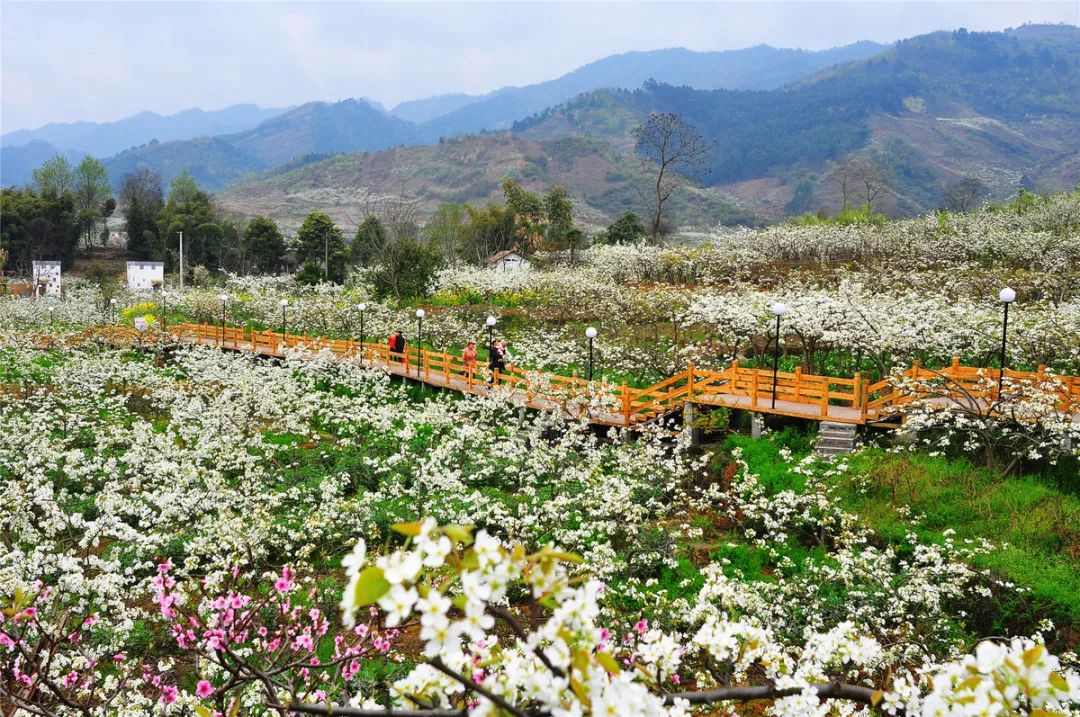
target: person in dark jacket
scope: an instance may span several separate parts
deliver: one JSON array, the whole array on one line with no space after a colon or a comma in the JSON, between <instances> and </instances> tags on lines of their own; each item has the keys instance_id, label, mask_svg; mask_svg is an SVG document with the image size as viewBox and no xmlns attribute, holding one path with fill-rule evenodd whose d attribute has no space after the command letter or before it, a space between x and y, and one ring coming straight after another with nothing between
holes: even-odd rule
<instances>
[{"instance_id":1,"label":"person in dark jacket","mask_svg":"<svg viewBox=\"0 0 1080 717\"><path fill-rule=\"evenodd\" d=\"M406 349L406 341L401 330L397 330L390 338L389 343L389 347L392 354L401 354L396 358L403 363L406 361L404 354Z\"/></svg>"},{"instance_id":2,"label":"person in dark jacket","mask_svg":"<svg viewBox=\"0 0 1080 717\"><path fill-rule=\"evenodd\" d=\"M505 356L498 341L494 339L489 346L489 367L491 374L489 378L489 383L494 382L494 376L496 371L500 372L505 371L506 366L505 361Z\"/></svg>"}]
</instances>

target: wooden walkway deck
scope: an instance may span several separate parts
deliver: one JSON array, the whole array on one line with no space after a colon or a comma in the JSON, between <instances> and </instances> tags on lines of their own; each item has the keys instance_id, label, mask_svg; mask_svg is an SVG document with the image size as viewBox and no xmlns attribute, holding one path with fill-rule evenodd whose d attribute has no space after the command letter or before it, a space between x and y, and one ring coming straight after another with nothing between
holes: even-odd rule
<instances>
[{"instance_id":1,"label":"wooden walkway deck","mask_svg":"<svg viewBox=\"0 0 1080 717\"><path fill-rule=\"evenodd\" d=\"M653 421L683 408L687 403L726 407L762 413L851 424L895 427L900 406L915 399L888 381L867 382L859 374L846 378L782 372L777 374L774 403L772 370L741 367L736 361L722 371L703 371L691 365L684 371L645 389L632 388L626 385L511 367L489 376L486 365L468 367L459 355L409 346L402 355L389 351L388 344L287 334L199 324L170 325L168 333L185 342L278 357L293 349L326 350L343 357L352 357L373 368L433 386L481 396L492 394L530 408L558 412L571 418L609 426L632 427ZM941 371L930 371L915 365L903 373L908 377L943 377L957 387L958 400L978 400L987 378L997 381L998 369L965 367L955 358L951 366ZM1080 377L1057 376L1062 386L1058 409L1080 423ZM127 327L108 327L88 332L87 337L144 341L148 336ZM1006 371L1006 376L1015 380L1038 380L1044 370L1034 373Z\"/></svg>"}]
</instances>

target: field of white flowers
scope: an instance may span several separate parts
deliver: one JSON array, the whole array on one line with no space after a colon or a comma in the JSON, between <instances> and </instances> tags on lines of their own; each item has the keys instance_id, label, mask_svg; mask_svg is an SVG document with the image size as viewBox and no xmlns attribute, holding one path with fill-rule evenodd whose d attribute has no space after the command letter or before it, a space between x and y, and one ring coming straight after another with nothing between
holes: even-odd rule
<instances>
[{"instance_id":1,"label":"field of white flowers","mask_svg":"<svg viewBox=\"0 0 1080 717\"><path fill-rule=\"evenodd\" d=\"M300 288L289 279L228 278L224 284L145 298L76 285L56 301L0 301L0 701L4 715L149 715L325 714L626 716L703 714L1080 715L1080 582L1075 429L1066 427L1030 445L1017 483L967 466L965 474L1045 497L1053 480L1056 512L1033 516L1058 542L1039 553L1011 553L1005 535L965 528L967 515L953 515L957 529L931 530L934 517L914 509L916 477L890 473L891 465L926 470L964 460L964 427L924 424L920 443L878 447L826 464L810 455L806 438L790 428L759 442L733 436L711 449L691 445L687 435L597 433L586 424L520 410L503 396L465 397L409 385L348 359L299 351L281 362L178 344L163 335L140 349L89 342L42 351L37 340L109 323L202 321L356 338L362 321L369 341L399 327L415 340L415 308L378 301L360 278L347 287ZM442 349L486 338L488 314L520 364L571 371L584 365L584 326L599 326L598 361L604 374L647 383L693 360L706 365L769 356L772 301L790 305L781 337L784 364L821 372L886 376L894 366L946 364L954 354L977 366L994 362L1001 337L997 289L1010 284L1020 296L1010 316L1010 365L1080 375L1080 196L1072 194L1010 211L900 222L872 228L784 227L720 235L693 249L613 248L591 250L583 265L511 274L449 267L424 302L423 343ZM998 505L971 482L959 490L967 504ZM1022 554L1048 572L1024 572L1012 556Z\"/></svg>"}]
</instances>

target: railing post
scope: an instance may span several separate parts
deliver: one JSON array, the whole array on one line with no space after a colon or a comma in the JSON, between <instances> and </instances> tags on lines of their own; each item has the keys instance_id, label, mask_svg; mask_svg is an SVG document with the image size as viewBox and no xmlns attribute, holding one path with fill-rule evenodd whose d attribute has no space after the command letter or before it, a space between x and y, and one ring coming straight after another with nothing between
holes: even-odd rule
<instances>
[{"instance_id":1,"label":"railing post","mask_svg":"<svg viewBox=\"0 0 1080 717\"><path fill-rule=\"evenodd\" d=\"M950 366L950 370L954 376L959 375L960 363L959 357L953 357Z\"/></svg>"},{"instance_id":2,"label":"railing post","mask_svg":"<svg viewBox=\"0 0 1080 717\"><path fill-rule=\"evenodd\" d=\"M689 362L687 372L688 379L687 390L687 401L692 402L693 398L693 389L695 374L695 367L693 362Z\"/></svg>"},{"instance_id":3,"label":"railing post","mask_svg":"<svg viewBox=\"0 0 1080 717\"><path fill-rule=\"evenodd\" d=\"M820 401L820 414L823 418L828 416L829 386L828 377L823 377Z\"/></svg>"},{"instance_id":4,"label":"railing post","mask_svg":"<svg viewBox=\"0 0 1080 717\"><path fill-rule=\"evenodd\" d=\"M862 379L861 372L856 372L854 376L854 400L853 407L859 407L861 418L865 422L867 410L867 401L864 395L864 386Z\"/></svg>"},{"instance_id":5,"label":"railing post","mask_svg":"<svg viewBox=\"0 0 1080 717\"><path fill-rule=\"evenodd\" d=\"M794 401L799 402L801 393L802 371L802 366L797 366L794 371L795 375L794 384Z\"/></svg>"},{"instance_id":6,"label":"railing post","mask_svg":"<svg viewBox=\"0 0 1080 717\"><path fill-rule=\"evenodd\" d=\"M758 407L758 399L759 377L758 371L754 370L752 374L751 385L751 407Z\"/></svg>"},{"instance_id":7,"label":"railing post","mask_svg":"<svg viewBox=\"0 0 1080 717\"><path fill-rule=\"evenodd\" d=\"M622 405L624 417L624 426L630 426L630 398L628 386L626 380L622 384Z\"/></svg>"}]
</instances>

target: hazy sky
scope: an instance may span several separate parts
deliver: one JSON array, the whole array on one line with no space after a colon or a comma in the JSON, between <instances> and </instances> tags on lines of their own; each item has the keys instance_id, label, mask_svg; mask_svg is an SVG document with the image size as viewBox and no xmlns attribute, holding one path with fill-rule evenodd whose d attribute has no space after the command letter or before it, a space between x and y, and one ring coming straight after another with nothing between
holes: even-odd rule
<instances>
[{"instance_id":1,"label":"hazy sky","mask_svg":"<svg viewBox=\"0 0 1080 717\"><path fill-rule=\"evenodd\" d=\"M166 115L195 105L209 110L247 101L268 107L367 96L387 104L448 92L482 93L509 84L521 85L553 78L590 61L618 52L681 46L696 50L736 49L756 44L820 49L866 39L886 42L940 29L998 30L1030 22L1080 22L1080 2L908 2L520 3L239 3L107 2L53 3L0 1L0 131L7 132L57 121L114 120L146 109Z\"/></svg>"}]
</instances>

